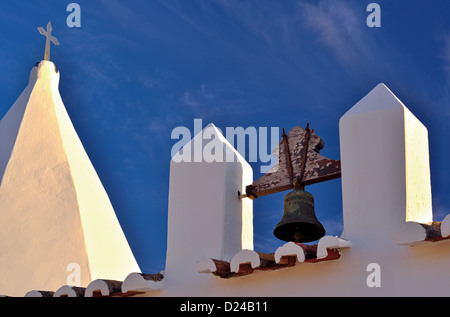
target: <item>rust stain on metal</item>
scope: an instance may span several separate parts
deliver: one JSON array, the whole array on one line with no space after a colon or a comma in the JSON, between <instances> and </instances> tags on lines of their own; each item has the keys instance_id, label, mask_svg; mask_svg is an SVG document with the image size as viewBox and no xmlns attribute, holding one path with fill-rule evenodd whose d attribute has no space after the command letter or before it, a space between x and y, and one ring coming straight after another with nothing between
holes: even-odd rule
<instances>
[{"instance_id":1,"label":"rust stain on metal","mask_svg":"<svg viewBox=\"0 0 450 317\"><path fill-rule=\"evenodd\" d=\"M286 164L288 169L290 182L292 183L293 181L293 169L290 156L289 146L288 142L288 138L285 132L285 130L283 127L283 134L282 136L286 151L285 150L286 160Z\"/></svg>"},{"instance_id":2,"label":"rust stain on metal","mask_svg":"<svg viewBox=\"0 0 450 317\"><path fill-rule=\"evenodd\" d=\"M300 172L298 178L300 181L300 183L304 175L308 153L308 148L310 139L311 131L309 128L309 122L305 130L304 142L303 145L303 150L302 148L303 153L301 157L301 167Z\"/></svg>"},{"instance_id":3,"label":"rust stain on metal","mask_svg":"<svg viewBox=\"0 0 450 317\"><path fill-rule=\"evenodd\" d=\"M245 197L252 199L266 195L286 190L293 189L296 182L300 188L308 185L341 177L341 165L339 160L334 160L323 157L319 153L324 146L323 140L315 134L314 130L310 130L308 123L306 128L298 127L292 128L287 135L283 128L283 137L279 144L278 153L279 162L266 174L246 187L246 192Z\"/></svg>"}]
</instances>

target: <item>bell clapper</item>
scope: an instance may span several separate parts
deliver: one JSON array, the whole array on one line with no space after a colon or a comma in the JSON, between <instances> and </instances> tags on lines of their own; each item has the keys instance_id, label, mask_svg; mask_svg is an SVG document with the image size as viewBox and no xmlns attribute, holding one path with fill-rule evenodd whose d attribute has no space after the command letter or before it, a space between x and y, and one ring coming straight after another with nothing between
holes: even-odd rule
<instances>
[{"instance_id":1,"label":"bell clapper","mask_svg":"<svg viewBox=\"0 0 450 317\"><path fill-rule=\"evenodd\" d=\"M294 238L295 242L302 242L300 241L301 239L301 235L300 228L298 225L295 230Z\"/></svg>"}]
</instances>

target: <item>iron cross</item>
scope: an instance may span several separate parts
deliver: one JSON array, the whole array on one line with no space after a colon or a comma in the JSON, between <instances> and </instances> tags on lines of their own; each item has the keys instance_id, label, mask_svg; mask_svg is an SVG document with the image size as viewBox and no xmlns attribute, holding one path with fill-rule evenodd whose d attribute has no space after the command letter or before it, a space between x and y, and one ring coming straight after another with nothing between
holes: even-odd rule
<instances>
[{"instance_id":1,"label":"iron cross","mask_svg":"<svg viewBox=\"0 0 450 317\"><path fill-rule=\"evenodd\" d=\"M46 43L45 47L44 60L50 60L50 41L54 43L55 45L59 45L60 44L56 37L55 37L51 35L52 29L52 27L51 22L48 22L47 26L47 30L43 30L45 29L41 27L38 27L38 31L43 35L46 37Z\"/></svg>"}]
</instances>

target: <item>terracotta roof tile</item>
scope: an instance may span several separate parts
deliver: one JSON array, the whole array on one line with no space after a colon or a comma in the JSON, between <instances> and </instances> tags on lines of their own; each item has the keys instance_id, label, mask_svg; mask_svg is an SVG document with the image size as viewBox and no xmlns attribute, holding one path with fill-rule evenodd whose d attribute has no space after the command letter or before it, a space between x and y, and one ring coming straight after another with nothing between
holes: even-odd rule
<instances>
[{"instance_id":1,"label":"terracotta roof tile","mask_svg":"<svg viewBox=\"0 0 450 317\"><path fill-rule=\"evenodd\" d=\"M156 274L130 273L123 282L114 280L102 279L97 279L91 282L86 288L67 285L61 286L56 292L50 291L32 290L26 293L24 297L127 297L132 296L150 291L161 290L163 287L163 281L164 277L163 272Z\"/></svg>"},{"instance_id":2,"label":"terracotta roof tile","mask_svg":"<svg viewBox=\"0 0 450 317\"><path fill-rule=\"evenodd\" d=\"M200 273L211 273L223 278L237 277L247 275L252 273L256 270L264 271L271 270L276 270L292 266L302 262L313 263L338 259L340 258L340 249L350 247L351 243L346 240L330 236L326 236L319 240L318 245L308 245L300 243L289 242L277 249L275 253L267 254L251 250L243 250L234 255L230 262L214 259L208 259L197 262L197 271Z\"/></svg>"},{"instance_id":3,"label":"terracotta roof tile","mask_svg":"<svg viewBox=\"0 0 450 317\"><path fill-rule=\"evenodd\" d=\"M424 223L414 222L405 222L399 229L397 233L394 238L395 243L399 245L405 245L412 246L421 243L427 243L441 241L450 239L450 219L449 215L441 222Z\"/></svg>"},{"instance_id":4,"label":"terracotta roof tile","mask_svg":"<svg viewBox=\"0 0 450 317\"><path fill-rule=\"evenodd\" d=\"M157 290L161 290L163 287L163 279L164 277L162 273L154 274L132 273L127 276L127 277L124 281L121 287L122 293L135 292L144 292Z\"/></svg>"},{"instance_id":5,"label":"terracotta roof tile","mask_svg":"<svg viewBox=\"0 0 450 317\"><path fill-rule=\"evenodd\" d=\"M87 287L85 291L85 297L105 297L115 295L122 295L122 291L121 293L122 281L97 279L91 282Z\"/></svg>"},{"instance_id":6,"label":"terracotta roof tile","mask_svg":"<svg viewBox=\"0 0 450 317\"><path fill-rule=\"evenodd\" d=\"M30 291L25 294L25 297L52 297L54 296L54 292L52 291L42 291L32 290L34 291Z\"/></svg>"},{"instance_id":7,"label":"terracotta roof tile","mask_svg":"<svg viewBox=\"0 0 450 317\"><path fill-rule=\"evenodd\" d=\"M61 287L54 293L53 297L84 297L84 295L86 288L73 286L67 285L65 285Z\"/></svg>"}]
</instances>

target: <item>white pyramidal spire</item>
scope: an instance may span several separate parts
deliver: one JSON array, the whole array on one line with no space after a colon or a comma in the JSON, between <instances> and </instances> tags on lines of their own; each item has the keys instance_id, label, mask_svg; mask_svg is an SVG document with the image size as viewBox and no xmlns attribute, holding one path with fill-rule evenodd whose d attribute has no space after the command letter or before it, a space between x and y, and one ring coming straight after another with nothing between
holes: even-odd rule
<instances>
[{"instance_id":1,"label":"white pyramidal spire","mask_svg":"<svg viewBox=\"0 0 450 317\"><path fill-rule=\"evenodd\" d=\"M16 296L22 296L31 289L55 290L74 279L83 287L96 278L123 280L129 274L140 270L122 230L109 199L79 139L63 104L58 88L60 73L51 61L43 60L32 69L28 85L0 123L0 242L1 250L0 271L2 275L0 282L0 293Z\"/></svg>"}]
</instances>

